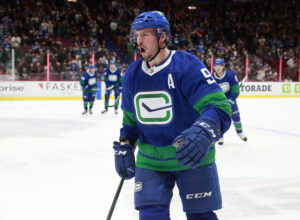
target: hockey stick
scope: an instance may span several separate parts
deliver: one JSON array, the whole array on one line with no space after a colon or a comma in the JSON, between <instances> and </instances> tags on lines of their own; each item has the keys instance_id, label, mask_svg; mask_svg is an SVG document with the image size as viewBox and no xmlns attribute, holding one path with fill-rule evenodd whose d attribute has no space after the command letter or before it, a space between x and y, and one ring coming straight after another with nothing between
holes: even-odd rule
<instances>
[{"instance_id":1,"label":"hockey stick","mask_svg":"<svg viewBox=\"0 0 300 220\"><path fill-rule=\"evenodd\" d=\"M113 85L108 87L107 86L106 90L110 90L114 89L115 86Z\"/></svg>"},{"instance_id":2,"label":"hockey stick","mask_svg":"<svg viewBox=\"0 0 300 220\"><path fill-rule=\"evenodd\" d=\"M241 87L246 80L247 80L248 76L246 75L242 80L239 86Z\"/></svg>"},{"instance_id":3,"label":"hockey stick","mask_svg":"<svg viewBox=\"0 0 300 220\"><path fill-rule=\"evenodd\" d=\"M115 107L115 104L111 105L107 106L109 107ZM115 102L119 101L119 97L120 97L119 95L118 97L115 101Z\"/></svg>"},{"instance_id":4,"label":"hockey stick","mask_svg":"<svg viewBox=\"0 0 300 220\"><path fill-rule=\"evenodd\" d=\"M128 173L124 172L120 182L117 190L115 195L111 206L107 217L106 220L111 220L112 215L118 199L119 195L123 185L125 179L127 175L127 174Z\"/></svg>"}]
</instances>

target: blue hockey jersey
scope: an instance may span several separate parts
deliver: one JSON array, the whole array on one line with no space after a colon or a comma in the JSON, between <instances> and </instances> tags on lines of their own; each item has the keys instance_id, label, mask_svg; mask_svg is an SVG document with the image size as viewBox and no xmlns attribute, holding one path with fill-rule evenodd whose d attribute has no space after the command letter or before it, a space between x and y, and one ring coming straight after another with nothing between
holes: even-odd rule
<instances>
[{"instance_id":1,"label":"blue hockey jersey","mask_svg":"<svg viewBox=\"0 0 300 220\"><path fill-rule=\"evenodd\" d=\"M216 73L213 74L214 78L221 88L225 94L227 98L234 101L239 95L240 91L240 86L239 88L238 80L235 74L232 70L225 70L225 72L223 76L222 77L218 77Z\"/></svg>"},{"instance_id":2,"label":"blue hockey jersey","mask_svg":"<svg viewBox=\"0 0 300 220\"><path fill-rule=\"evenodd\" d=\"M187 169L179 164L176 158L176 149L171 145L173 140L184 130L188 128L201 116L210 118L218 123L223 134L230 127L231 119L231 109L227 99L222 91L200 59L188 53L181 51L171 51L169 55L164 62L157 66L149 67L147 63L140 58L131 64L126 70L123 82L123 96L122 100L123 118L123 126L120 132L120 136L137 140L139 150L137 156L136 166L153 170L167 171L182 170ZM208 154L201 165L205 165L215 161L215 149L213 144Z\"/></svg>"},{"instance_id":3,"label":"blue hockey jersey","mask_svg":"<svg viewBox=\"0 0 300 220\"><path fill-rule=\"evenodd\" d=\"M111 87L115 87L119 86L122 82L121 69L119 68L115 68L117 69L113 72L109 69L111 68L106 68L104 71L104 80L106 87L107 88Z\"/></svg>"},{"instance_id":4,"label":"blue hockey jersey","mask_svg":"<svg viewBox=\"0 0 300 220\"><path fill-rule=\"evenodd\" d=\"M84 72L81 77L80 82L80 84L84 92L91 92L96 91L97 85L96 86L97 80L97 71L95 71L93 75L91 75L87 72Z\"/></svg>"}]
</instances>

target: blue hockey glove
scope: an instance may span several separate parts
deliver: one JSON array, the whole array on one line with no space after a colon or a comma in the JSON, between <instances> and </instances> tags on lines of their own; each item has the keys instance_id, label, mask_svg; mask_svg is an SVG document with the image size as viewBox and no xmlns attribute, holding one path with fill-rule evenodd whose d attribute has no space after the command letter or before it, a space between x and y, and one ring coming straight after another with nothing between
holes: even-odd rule
<instances>
[{"instance_id":1,"label":"blue hockey glove","mask_svg":"<svg viewBox=\"0 0 300 220\"><path fill-rule=\"evenodd\" d=\"M212 143L217 141L221 137L220 130L216 122L212 121L211 119L205 118L200 117L191 127L185 130L178 136L174 139L172 145L176 147L176 157L179 163L186 167L190 167L194 169L194 168L198 167L203 160L207 154Z\"/></svg>"},{"instance_id":2,"label":"blue hockey glove","mask_svg":"<svg viewBox=\"0 0 300 220\"><path fill-rule=\"evenodd\" d=\"M119 142L115 141L113 144L113 146L115 153L115 168L119 176L122 177L125 171L126 173L126 178L124 179L130 179L135 176L135 162L134 151L134 147L130 145L123 142Z\"/></svg>"}]
</instances>

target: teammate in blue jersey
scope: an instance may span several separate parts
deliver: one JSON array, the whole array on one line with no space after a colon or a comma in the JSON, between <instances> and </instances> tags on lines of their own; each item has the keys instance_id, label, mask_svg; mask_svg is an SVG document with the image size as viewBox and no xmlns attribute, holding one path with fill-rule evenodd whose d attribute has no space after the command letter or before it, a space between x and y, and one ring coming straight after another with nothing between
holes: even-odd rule
<instances>
[{"instance_id":1,"label":"teammate in blue jersey","mask_svg":"<svg viewBox=\"0 0 300 220\"><path fill-rule=\"evenodd\" d=\"M229 101L231 106L232 112L232 120L238 135L243 141L247 141L247 137L244 135L241 122L239 109L236 100L239 95L240 91L240 89L237 78L235 74L232 70L225 69L225 63L223 59L219 58L214 61L214 69L215 71L213 75L216 81L222 89ZM223 137L219 140L218 144L222 145L224 142L224 137Z\"/></svg>"},{"instance_id":2,"label":"teammate in blue jersey","mask_svg":"<svg viewBox=\"0 0 300 220\"><path fill-rule=\"evenodd\" d=\"M94 103L96 95L97 87L96 83L97 81L97 72L94 65L89 65L88 68L88 70L82 74L80 81L80 83L83 93L84 108L84 112L81 114L85 115L89 112L91 114L93 113L92 110Z\"/></svg>"},{"instance_id":3,"label":"teammate in blue jersey","mask_svg":"<svg viewBox=\"0 0 300 220\"><path fill-rule=\"evenodd\" d=\"M123 121L119 141L114 142L113 146L115 153L115 166L117 173L121 176L125 175L126 179L135 178L135 207L139 212L139 220L170 220L170 204L175 183L178 187L184 211L188 220L216 220L217 216L213 211L222 208L222 203L218 177L215 161L215 142L229 129L231 121L231 110L230 105L226 97L207 69L199 58L184 51L172 51L167 48L167 44L170 38L170 26L164 14L158 11L150 11L138 15L133 22L130 35L132 41L136 43L141 56L138 60L130 64L126 70L123 82L122 99ZM134 149L137 144L138 148L137 158L135 162Z\"/></svg>"},{"instance_id":4,"label":"teammate in blue jersey","mask_svg":"<svg viewBox=\"0 0 300 220\"><path fill-rule=\"evenodd\" d=\"M119 88L122 83L121 69L116 66L116 63L113 59L110 63L109 68L105 69L104 74L104 81L106 86L105 95L105 108L102 112L102 114L106 113L108 110L109 104L109 100L111 92L114 91L115 98L115 102L114 107L115 114L118 114L119 99L120 93L120 88Z\"/></svg>"},{"instance_id":5,"label":"teammate in blue jersey","mask_svg":"<svg viewBox=\"0 0 300 220\"><path fill-rule=\"evenodd\" d=\"M122 93L122 84L125 72L128 66L127 64L123 64L122 67L121 76L120 80L119 89L120 93Z\"/></svg>"}]
</instances>

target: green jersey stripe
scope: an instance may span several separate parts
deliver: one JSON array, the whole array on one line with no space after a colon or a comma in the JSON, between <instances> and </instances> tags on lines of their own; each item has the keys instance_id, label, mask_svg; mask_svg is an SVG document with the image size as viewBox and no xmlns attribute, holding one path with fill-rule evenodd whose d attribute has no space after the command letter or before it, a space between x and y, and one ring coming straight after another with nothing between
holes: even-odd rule
<instances>
[{"instance_id":1,"label":"green jersey stripe","mask_svg":"<svg viewBox=\"0 0 300 220\"><path fill-rule=\"evenodd\" d=\"M231 92L234 93L240 93L240 88L238 84L237 85L231 86Z\"/></svg>"},{"instance_id":2,"label":"green jersey stripe","mask_svg":"<svg viewBox=\"0 0 300 220\"><path fill-rule=\"evenodd\" d=\"M123 124L129 126L137 126L137 123L134 117L133 113L129 112L128 112L122 108L124 114L123 115Z\"/></svg>"},{"instance_id":3,"label":"green jersey stripe","mask_svg":"<svg viewBox=\"0 0 300 220\"><path fill-rule=\"evenodd\" d=\"M194 104L194 108L201 116L205 108L205 107L209 105L213 105L219 108L225 112L230 115L232 115L232 111L229 103L228 100L225 95L222 91L219 92L211 93L203 97Z\"/></svg>"},{"instance_id":4,"label":"green jersey stripe","mask_svg":"<svg viewBox=\"0 0 300 220\"><path fill-rule=\"evenodd\" d=\"M136 166L142 168L161 171L169 171L182 170L189 169L178 163L178 161L176 158L176 148L171 145L161 147L157 147L153 145L149 144L142 143L139 141L136 143L138 144L139 152L137 156ZM203 166L214 162L215 160L215 152L214 145L212 145L210 150L200 165L201 166Z\"/></svg>"}]
</instances>

